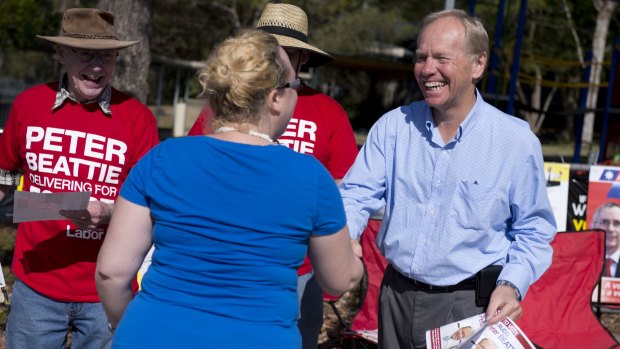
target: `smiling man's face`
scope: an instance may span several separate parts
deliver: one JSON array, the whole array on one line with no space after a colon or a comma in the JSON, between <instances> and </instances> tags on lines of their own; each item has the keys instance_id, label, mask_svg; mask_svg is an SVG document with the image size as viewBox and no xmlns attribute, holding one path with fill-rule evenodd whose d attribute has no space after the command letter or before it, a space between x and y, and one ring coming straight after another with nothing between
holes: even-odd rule
<instances>
[{"instance_id":1,"label":"smiling man's face","mask_svg":"<svg viewBox=\"0 0 620 349\"><path fill-rule=\"evenodd\" d=\"M59 62L64 65L68 76L67 87L75 99L81 102L85 102L94 100L99 97L112 78L117 57L118 50L92 50L72 48L67 46L58 46L57 50Z\"/></svg>"}]
</instances>

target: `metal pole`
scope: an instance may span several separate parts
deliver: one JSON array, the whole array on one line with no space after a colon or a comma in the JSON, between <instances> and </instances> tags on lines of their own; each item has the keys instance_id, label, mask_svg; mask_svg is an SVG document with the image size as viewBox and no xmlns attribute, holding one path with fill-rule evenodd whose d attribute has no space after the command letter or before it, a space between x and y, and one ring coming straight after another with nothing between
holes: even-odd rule
<instances>
[{"instance_id":1,"label":"metal pole","mask_svg":"<svg viewBox=\"0 0 620 349\"><path fill-rule=\"evenodd\" d=\"M611 103L613 92L613 86L617 64L620 47L620 38L616 38L614 42L612 53L612 58L611 65L609 73L609 79L607 89L607 97L605 103L603 115L603 120L600 141L598 162L601 162L605 160L607 141L607 133L609 118L609 111Z\"/></svg>"},{"instance_id":2,"label":"metal pole","mask_svg":"<svg viewBox=\"0 0 620 349\"><path fill-rule=\"evenodd\" d=\"M190 70L186 70L185 73L185 80L184 95L184 99L186 102L189 98L190 83L192 78L194 74L193 75L194 72Z\"/></svg>"},{"instance_id":3,"label":"metal pole","mask_svg":"<svg viewBox=\"0 0 620 349\"><path fill-rule=\"evenodd\" d=\"M509 91L509 102L507 110L507 114L514 115L514 109L516 90L516 86L520 65L520 61L522 42L523 42L525 25L527 5L527 0L521 0L521 5L520 9L518 26L517 31L517 36L513 53L513 62L511 70L510 78Z\"/></svg>"},{"instance_id":4,"label":"metal pole","mask_svg":"<svg viewBox=\"0 0 620 349\"><path fill-rule=\"evenodd\" d=\"M494 44L491 53L489 69L489 77L487 83L487 92L490 94L496 94L497 88L497 77L498 75L497 68L499 60L499 55L497 54L501 51L502 43L502 38L503 26L505 7L505 0L500 0L498 5L498 9L496 17L496 23L494 35Z\"/></svg>"},{"instance_id":5,"label":"metal pole","mask_svg":"<svg viewBox=\"0 0 620 349\"><path fill-rule=\"evenodd\" d=\"M476 0L470 0L469 3L469 14L474 17L475 13Z\"/></svg>"},{"instance_id":6,"label":"metal pole","mask_svg":"<svg viewBox=\"0 0 620 349\"><path fill-rule=\"evenodd\" d=\"M162 64L159 70L158 83L157 89L156 106L157 119L159 122L159 116L161 113L161 107L163 96L164 79L165 71L166 70L165 65Z\"/></svg>"},{"instance_id":7,"label":"metal pole","mask_svg":"<svg viewBox=\"0 0 620 349\"><path fill-rule=\"evenodd\" d=\"M177 66L176 71L175 84L173 102L173 110L175 107L179 100L180 91L180 87L181 73L182 68L178 67Z\"/></svg>"}]
</instances>

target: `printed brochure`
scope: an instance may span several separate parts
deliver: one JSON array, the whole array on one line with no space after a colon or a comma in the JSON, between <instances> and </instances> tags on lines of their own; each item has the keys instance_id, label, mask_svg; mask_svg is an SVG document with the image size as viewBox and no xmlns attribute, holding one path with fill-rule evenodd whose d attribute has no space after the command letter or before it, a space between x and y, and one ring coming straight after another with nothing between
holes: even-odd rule
<instances>
[{"instance_id":1,"label":"printed brochure","mask_svg":"<svg viewBox=\"0 0 620 349\"><path fill-rule=\"evenodd\" d=\"M485 320L485 314L481 314L476 316L465 319L430 330L426 331L426 335L427 349L502 349L506 348L513 349L535 349L535 347L519 327L512 320L507 318L496 324L488 325Z\"/></svg>"}]
</instances>

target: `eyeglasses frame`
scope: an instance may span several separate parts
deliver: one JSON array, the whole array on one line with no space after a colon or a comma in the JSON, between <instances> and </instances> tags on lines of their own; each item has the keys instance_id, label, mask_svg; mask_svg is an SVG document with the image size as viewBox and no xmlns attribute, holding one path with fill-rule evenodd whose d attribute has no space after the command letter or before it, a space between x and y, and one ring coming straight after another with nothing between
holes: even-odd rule
<instances>
[{"instance_id":1,"label":"eyeglasses frame","mask_svg":"<svg viewBox=\"0 0 620 349\"><path fill-rule=\"evenodd\" d=\"M295 90L298 91L302 89L304 85L303 79L299 77L298 77L292 81L276 87L276 89L279 89L290 88Z\"/></svg>"},{"instance_id":2,"label":"eyeglasses frame","mask_svg":"<svg viewBox=\"0 0 620 349\"><path fill-rule=\"evenodd\" d=\"M114 62L119 55L118 50L97 50L77 49L77 50L70 46L67 46L78 58L82 63L87 63L92 61L95 57L99 57L100 61L106 64ZM108 51L116 51L116 55L112 56L109 58L103 58L105 57L101 54Z\"/></svg>"}]
</instances>

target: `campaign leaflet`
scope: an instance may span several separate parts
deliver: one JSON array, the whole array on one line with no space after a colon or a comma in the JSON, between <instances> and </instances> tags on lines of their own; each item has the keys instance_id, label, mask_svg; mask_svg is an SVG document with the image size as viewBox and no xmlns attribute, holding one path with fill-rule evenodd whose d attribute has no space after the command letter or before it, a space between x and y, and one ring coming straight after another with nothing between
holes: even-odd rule
<instances>
[{"instance_id":1,"label":"campaign leaflet","mask_svg":"<svg viewBox=\"0 0 620 349\"><path fill-rule=\"evenodd\" d=\"M601 277L601 303L606 304L620 304L620 278L614 277ZM598 298L598 285L593 294L592 301L596 302Z\"/></svg>"},{"instance_id":2,"label":"campaign leaflet","mask_svg":"<svg viewBox=\"0 0 620 349\"><path fill-rule=\"evenodd\" d=\"M555 218L558 232L569 231L581 231L586 230L586 212L588 205L588 191L589 171L581 166L573 166L569 164L545 162L544 167L547 191L548 196Z\"/></svg>"},{"instance_id":3,"label":"campaign leaflet","mask_svg":"<svg viewBox=\"0 0 620 349\"><path fill-rule=\"evenodd\" d=\"M519 327L511 319L507 318L496 324L490 325L485 323L485 314L481 314L426 331L426 335L427 349L498 349L502 348L519 349L535 349L535 347Z\"/></svg>"},{"instance_id":4,"label":"campaign leaflet","mask_svg":"<svg viewBox=\"0 0 620 349\"><path fill-rule=\"evenodd\" d=\"M588 201L588 192L589 170L585 169L581 166L575 166L571 165L570 170L570 177L567 208L566 227L566 231L582 231L586 230L586 213Z\"/></svg>"},{"instance_id":5,"label":"campaign leaflet","mask_svg":"<svg viewBox=\"0 0 620 349\"><path fill-rule=\"evenodd\" d=\"M620 207L620 167L604 166L591 166L589 176L588 202L587 217L587 225L589 229L601 229L606 231L606 258L603 272L602 287L602 303L620 304L620 297L619 293L620 287L620 239L615 232L620 224L619 205Z\"/></svg>"},{"instance_id":6,"label":"campaign leaflet","mask_svg":"<svg viewBox=\"0 0 620 349\"><path fill-rule=\"evenodd\" d=\"M13 219L13 223L29 222L47 220L66 220L67 218L60 213L62 210L73 211L86 211L90 197L91 192L68 192L46 193L15 191L14 196Z\"/></svg>"},{"instance_id":7,"label":"campaign leaflet","mask_svg":"<svg viewBox=\"0 0 620 349\"><path fill-rule=\"evenodd\" d=\"M587 227L590 229L594 228L592 220L595 212L599 206L609 203L614 203L620 205L620 167L603 166L597 165L590 167L589 176L588 199L587 222Z\"/></svg>"}]
</instances>

